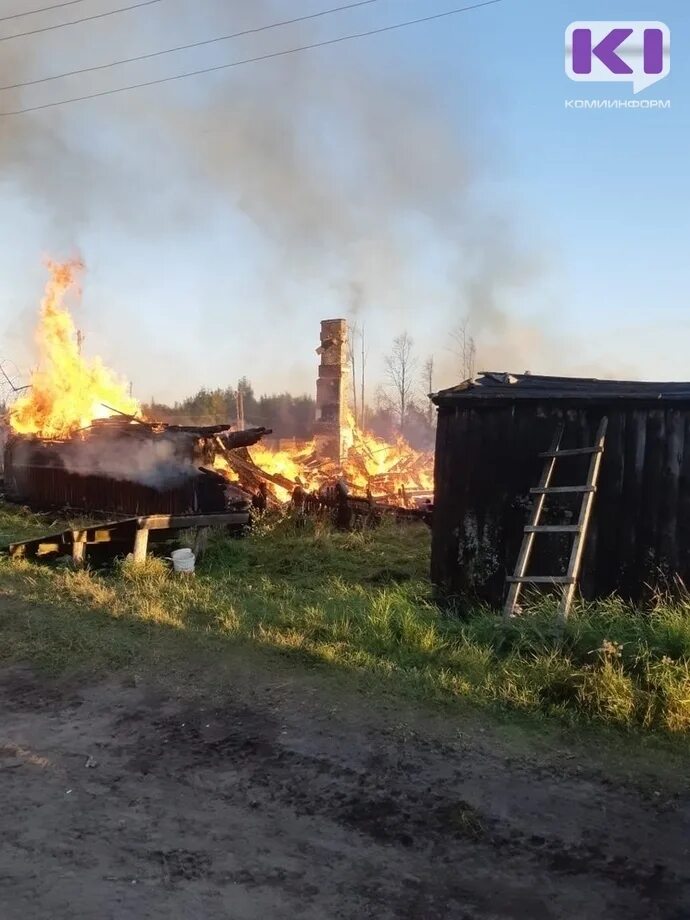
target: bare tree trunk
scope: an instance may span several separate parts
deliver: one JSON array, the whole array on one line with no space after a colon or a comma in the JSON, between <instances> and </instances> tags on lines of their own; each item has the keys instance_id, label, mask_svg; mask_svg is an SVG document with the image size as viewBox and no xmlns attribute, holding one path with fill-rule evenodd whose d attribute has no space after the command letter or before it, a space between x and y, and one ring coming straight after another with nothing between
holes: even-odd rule
<instances>
[{"instance_id":1,"label":"bare tree trunk","mask_svg":"<svg viewBox=\"0 0 690 920\"><path fill-rule=\"evenodd\" d=\"M476 354L476 346L475 341L470 331L469 319L467 316L462 322L451 334L457 345L457 355L460 373L463 380L471 379L475 376Z\"/></svg>"},{"instance_id":2,"label":"bare tree trunk","mask_svg":"<svg viewBox=\"0 0 690 920\"><path fill-rule=\"evenodd\" d=\"M365 414L365 374L366 358L365 335L365 328L363 324L361 331L361 360L360 364L361 384L360 415L360 427L363 431L366 423Z\"/></svg>"},{"instance_id":3,"label":"bare tree trunk","mask_svg":"<svg viewBox=\"0 0 690 920\"><path fill-rule=\"evenodd\" d=\"M413 374L416 363L416 359L413 353L413 340L406 332L394 339L392 352L386 359L386 366L389 385L396 405L399 418L399 428L401 435L404 435L408 408L412 394L413 380Z\"/></svg>"},{"instance_id":4,"label":"bare tree trunk","mask_svg":"<svg viewBox=\"0 0 690 920\"><path fill-rule=\"evenodd\" d=\"M398 396L399 402L398 414L399 416L399 430L402 437L404 435L406 416L406 406L407 400L406 396L407 384L407 364L403 359L400 363L400 384Z\"/></svg>"}]
</instances>

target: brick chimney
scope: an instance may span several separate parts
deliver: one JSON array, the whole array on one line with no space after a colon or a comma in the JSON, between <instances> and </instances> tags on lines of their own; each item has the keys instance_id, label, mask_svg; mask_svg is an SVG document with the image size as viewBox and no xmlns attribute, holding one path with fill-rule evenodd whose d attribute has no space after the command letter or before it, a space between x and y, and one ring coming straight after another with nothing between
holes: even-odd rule
<instances>
[{"instance_id":1,"label":"brick chimney","mask_svg":"<svg viewBox=\"0 0 690 920\"><path fill-rule=\"evenodd\" d=\"M316 398L315 442L318 454L325 459L330 459L340 464L344 459L345 450L344 437L347 426L347 398L346 387L347 365L347 321L343 319L331 319L321 321L320 346L317 350L320 360Z\"/></svg>"}]
</instances>

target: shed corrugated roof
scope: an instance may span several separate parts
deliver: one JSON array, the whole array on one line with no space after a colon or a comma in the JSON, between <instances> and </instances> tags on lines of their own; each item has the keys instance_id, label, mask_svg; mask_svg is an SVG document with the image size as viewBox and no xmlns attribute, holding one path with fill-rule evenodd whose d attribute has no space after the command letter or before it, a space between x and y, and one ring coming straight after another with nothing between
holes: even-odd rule
<instances>
[{"instance_id":1,"label":"shed corrugated roof","mask_svg":"<svg viewBox=\"0 0 690 920\"><path fill-rule=\"evenodd\" d=\"M690 401L690 382L656 382L605 380L593 378L563 377L484 371L472 379L430 395L436 405L451 404L467 400L537 400L628 401Z\"/></svg>"}]
</instances>

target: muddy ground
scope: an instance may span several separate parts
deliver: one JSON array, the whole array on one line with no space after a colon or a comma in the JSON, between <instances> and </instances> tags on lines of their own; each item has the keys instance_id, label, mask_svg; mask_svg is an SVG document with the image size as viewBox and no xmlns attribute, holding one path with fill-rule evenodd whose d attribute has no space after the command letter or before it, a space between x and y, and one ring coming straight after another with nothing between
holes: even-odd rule
<instances>
[{"instance_id":1,"label":"muddy ground","mask_svg":"<svg viewBox=\"0 0 690 920\"><path fill-rule=\"evenodd\" d=\"M566 741L543 743L535 731L517 740L479 716L428 716L408 704L382 703L312 673L241 662L219 695L190 699L188 691L166 689L144 679L120 678L103 683L56 683L19 668L0 670L0 916L5 920L39 920L153 918L157 920L256 920L354 918L385 920L412 918L608 918L690 918L690 797L685 780L623 778L625 763L612 769Z\"/></svg>"}]
</instances>

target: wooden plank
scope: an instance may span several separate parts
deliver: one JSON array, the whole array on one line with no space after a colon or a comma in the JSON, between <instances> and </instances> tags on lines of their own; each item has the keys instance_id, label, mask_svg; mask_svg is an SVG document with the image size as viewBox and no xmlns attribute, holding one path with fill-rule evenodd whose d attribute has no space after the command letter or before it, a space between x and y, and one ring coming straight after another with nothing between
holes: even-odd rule
<instances>
[{"instance_id":1,"label":"wooden plank","mask_svg":"<svg viewBox=\"0 0 690 920\"><path fill-rule=\"evenodd\" d=\"M541 487L531 488L530 493L535 494L543 495L550 494L583 493L596 492L596 487L588 485L572 485L570 486L546 487Z\"/></svg>"},{"instance_id":2,"label":"wooden plank","mask_svg":"<svg viewBox=\"0 0 690 920\"><path fill-rule=\"evenodd\" d=\"M74 540L72 544L72 563L75 568L79 568L83 567L85 561L86 539L82 540Z\"/></svg>"},{"instance_id":3,"label":"wooden plank","mask_svg":"<svg viewBox=\"0 0 690 920\"><path fill-rule=\"evenodd\" d=\"M182 529L186 528L222 526L232 524L242 524L247 522L250 516L248 512L233 512L231 513L217 513L197 515L152 515L144 516L134 519L138 527L150 530L167 529Z\"/></svg>"},{"instance_id":4,"label":"wooden plank","mask_svg":"<svg viewBox=\"0 0 690 920\"><path fill-rule=\"evenodd\" d=\"M534 543L534 532L527 531L524 536L516 564L514 577L506 579L510 586L504 608L504 615L507 619L513 616L520 594L520 590ZM538 487L539 498L534 502L528 526L535 527L539 524L549 484L552 478L557 458L553 456L545 461ZM554 432L549 450L553 453L558 449L564 430L564 425L559 422Z\"/></svg>"},{"instance_id":5,"label":"wooden plank","mask_svg":"<svg viewBox=\"0 0 690 920\"><path fill-rule=\"evenodd\" d=\"M231 451L225 451L221 442L217 439L227 464L239 475L241 483L245 479L248 485L256 488L256 482L270 482L292 493L297 483L279 474L271 474L257 466L253 461L249 452L245 448Z\"/></svg>"},{"instance_id":6,"label":"wooden plank","mask_svg":"<svg viewBox=\"0 0 690 920\"><path fill-rule=\"evenodd\" d=\"M607 596L616 590L611 581L612 577L618 578L619 568L621 497L624 472L624 457L625 413L612 409L607 416L608 420L605 445L606 464L602 467L596 481L596 497L582 550L577 590L584 596ZM585 415L587 423L586 441L595 445L601 417L590 410ZM582 469L583 482L589 474L591 463L590 457L588 462ZM567 571L572 552L572 546L563 569ZM580 502L574 522L583 508Z\"/></svg>"},{"instance_id":7,"label":"wooden plank","mask_svg":"<svg viewBox=\"0 0 690 920\"><path fill-rule=\"evenodd\" d=\"M62 546L62 542L56 539L47 538L37 538L8 545L8 553L11 558L23 558L41 553L54 552L58 551Z\"/></svg>"},{"instance_id":8,"label":"wooden plank","mask_svg":"<svg viewBox=\"0 0 690 920\"><path fill-rule=\"evenodd\" d=\"M10 544L8 548L10 551L22 547L27 550L35 550L41 542L53 542L57 544L62 543L62 534L50 534L36 538L36 537L25 540L15 542Z\"/></svg>"},{"instance_id":9,"label":"wooden plank","mask_svg":"<svg viewBox=\"0 0 690 920\"><path fill-rule=\"evenodd\" d=\"M648 512L644 502L646 472L645 468L647 441L647 411L636 409L628 415L626 452L625 461L626 475L622 500L623 515L618 527L621 543L621 550L624 561L623 577L620 588L624 598L640 598L646 580L644 572L646 554L644 536Z\"/></svg>"},{"instance_id":10,"label":"wooden plank","mask_svg":"<svg viewBox=\"0 0 690 920\"><path fill-rule=\"evenodd\" d=\"M474 594L479 589L486 595L503 602L506 587L505 577L508 573L500 562L505 558L505 542L511 526L506 527L506 508L510 506L515 496L507 480L514 472L505 460L512 455L506 444L511 441L514 422L510 410L506 408L490 413L481 413L482 421L481 437L479 448L481 455L477 479L477 489L470 497L476 529L476 553L471 563L473 569L471 590ZM512 560L517 557L524 536L520 525L511 555ZM535 482L544 465L534 457L538 472L528 476L527 483ZM522 526L524 512L517 511ZM547 434L550 441L553 432L551 428Z\"/></svg>"},{"instance_id":11,"label":"wooden plank","mask_svg":"<svg viewBox=\"0 0 690 920\"><path fill-rule=\"evenodd\" d=\"M685 447L684 416L678 409L669 409L666 413L666 453L662 479L660 484L659 519L659 530L660 566L672 577L678 570L679 553L678 540L678 510L681 468L682 459Z\"/></svg>"},{"instance_id":12,"label":"wooden plank","mask_svg":"<svg viewBox=\"0 0 690 920\"><path fill-rule=\"evenodd\" d=\"M680 469L678 493L677 523L676 530L678 545L678 574L687 586L690 582L690 416L686 416L684 422L684 443Z\"/></svg>"},{"instance_id":13,"label":"wooden plank","mask_svg":"<svg viewBox=\"0 0 690 920\"><path fill-rule=\"evenodd\" d=\"M523 584L556 584L575 585L576 579L572 576L567 575L559 576L538 576L513 576L506 578L509 583L520 585Z\"/></svg>"},{"instance_id":14,"label":"wooden plank","mask_svg":"<svg viewBox=\"0 0 690 920\"><path fill-rule=\"evenodd\" d=\"M457 575L453 588L459 593L470 596L476 589L475 562L477 549L476 536L479 530L476 518L477 507L485 505L486 499L482 484L483 463L477 461L485 456L483 415L468 407L463 412L466 426L465 437L461 441L461 432L456 428L451 430L456 468L449 472L446 483L446 492L450 492L457 517L450 522L459 537L456 544L454 538L447 547L448 555L455 555L450 564L455 567Z\"/></svg>"},{"instance_id":15,"label":"wooden plank","mask_svg":"<svg viewBox=\"0 0 690 920\"><path fill-rule=\"evenodd\" d=\"M100 543L113 542L115 534L111 530L105 529L97 529L89 532L89 536L86 542L95 544Z\"/></svg>"},{"instance_id":16,"label":"wooden plank","mask_svg":"<svg viewBox=\"0 0 690 920\"><path fill-rule=\"evenodd\" d=\"M538 526L527 525L524 529L526 533L577 533L580 529L579 525L536 525Z\"/></svg>"},{"instance_id":17,"label":"wooden plank","mask_svg":"<svg viewBox=\"0 0 690 920\"><path fill-rule=\"evenodd\" d=\"M133 552L133 558L135 563L140 564L144 562L146 558L148 543L148 536L149 532L147 528L143 527L136 531Z\"/></svg>"},{"instance_id":18,"label":"wooden plank","mask_svg":"<svg viewBox=\"0 0 690 920\"><path fill-rule=\"evenodd\" d=\"M10 557L15 559L60 552L71 552L74 565L82 565L86 546L99 543L127 543L135 535L134 554L136 559L145 558L148 545L148 532L167 531L173 532L187 528L238 525L247 524L251 518L248 512L230 512L201 515L153 515L101 524L93 527L79 530L66 530L54 535L17 542L9 545L7 551Z\"/></svg>"},{"instance_id":19,"label":"wooden plank","mask_svg":"<svg viewBox=\"0 0 690 920\"><path fill-rule=\"evenodd\" d=\"M587 479L589 486L583 498L578 523L580 530L577 534L573 543L572 551L565 582L568 586L564 592L559 607L559 619L563 622L567 618L575 591L575 587L580 568L596 485L599 473L608 424L608 420L605 415L601 421L598 429L595 444L602 449L593 454L590 463Z\"/></svg>"},{"instance_id":20,"label":"wooden plank","mask_svg":"<svg viewBox=\"0 0 690 920\"><path fill-rule=\"evenodd\" d=\"M135 529L135 521L132 519L125 522L114 522L109 525L101 525L78 531L65 531L61 536L66 544L81 543L92 544L114 542L123 542L130 538Z\"/></svg>"},{"instance_id":21,"label":"wooden plank","mask_svg":"<svg viewBox=\"0 0 690 920\"><path fill-rule=\"evenodd\" d=\"M560 458L565 457L585 455L601 452L600 448L595 446L596 447L571 448L554 451L548 451L540 453L539 457L543 458L556 457Z\"/></svg>"},{"instance_id":22,"label":"wooden plank","mask_svg":"<svg viewBox=\"0 0 690 920\"><path fill-rule=\"evenodd\" d=\"M459 526L462 519L462 509L468 475L466 470L467 456L456 451L454 433L464 438L467 430L467 412L444 410L438 412L434 464L434 499L440 512L433 519L431 549L431 578L437 596L452 593L460 589L462 574L459 559Z\"/></svg>"},{"instance_id":23,"label":"wooden plank","mask_svg":"<svg viewBox=\"0 0 690 920\"><path fill-rule=\"evenodd\" d=\"M660 563L659 536L661 512L660 498L664 487L664 466L666 451L666 412L661 408L646 412L646 437L642 488L639 502L640 510L637 528L639 577L641 590L648 594L650 587L658 584Z\"/></svg>"}]
</instances>

